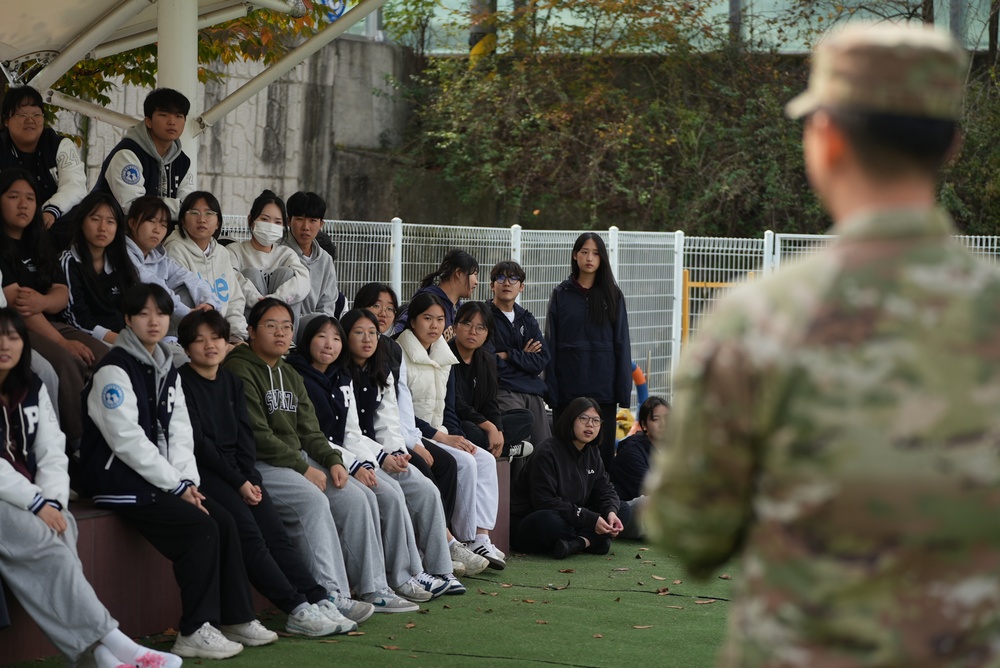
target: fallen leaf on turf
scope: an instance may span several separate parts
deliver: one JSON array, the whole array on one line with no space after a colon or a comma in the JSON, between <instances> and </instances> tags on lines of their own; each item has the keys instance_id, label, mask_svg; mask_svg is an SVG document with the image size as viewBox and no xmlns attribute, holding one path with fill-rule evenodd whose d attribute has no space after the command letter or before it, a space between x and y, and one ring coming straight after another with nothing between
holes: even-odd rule
<instances>
[{"instance_id":1,"label":"fallen leaf on turf","mask_svg":"<svg viewBox=\"0 0 1000 668\"><path fill-rule=\"evenodd\" d=\"M389 650L397 650L401 649L397 646L391 645L386 645L382 646L382 649Z\"/></svg>"},{"instance_id":2,"label":"fallen leaf on turf","mask_svg":"<svg viewBox=\"0 0 1000 668\"><path fill-rule=\"evenodd\" d=\"M653 627L650 625L634 625L633 628L636 629L648 629Z\"/></svg>"},{"instance_id":3,"label":"fallen leaf on turf","mask_svg":"<svg viewBox=\"0 0 1000 668\"><path fill-rule=\"evenodd\" d=\"M523 599L522 602L529 603L535 603L536 601L532 599Z\"/></svg>"},{"instance_id":4,"label":"fallen leaf on turf","mask_svg":"<svg viewBox=\"0 0 1000 668\"><path fill-rule=\"evenodd\" d=\"M409 629L415 628L417 625L414 623L411 622L404 625L404 628Z\"/></svg>"},{"instance_id":5,"label":"fallen leaf on turf","mask_svg":"<svg viewBox=\"0 0 1000 668\"><path fill-rule=\"evenodd\" d=\"M702 605L711 604L715 602L714 598L713 600L696 600L695 603L696 604Z\"/></svg>"},{"instance_id":6,"label":"fallen leaf on turf","mask_svg":"<svg viewBox=\"0 0 1000 668\"><path fill-rule=\"evenodd\" d=\"M396 638L396 636L388 636L387 639L390 640L395 640Z\"/></svg>"},{"instance_id":7,"label":"fallen leaf on turf","mask_svg":"<svg viewBox=\"0 0 1000 668\"><path fill-rule=\"evenodd\" d=\"M560 591L570 587L570 581L567 581L566 585L560 585L547 584L543 589Z\"/></svg>"},{"instance_id":8,"label":"fallen leaf on turf","mask_svg":"<svg viewBox=\"0 0 1000 668\"><path fill-rule=\"evenodd\" d=\"M365 632L359 631L352 631L345 634L348 636L361 636L365 635Z\"/></svg>"},{"instance_id":9,"label":"fallen leaf on turf","mask_svg":"<svg viewBox=\"0 0 1000 668\"><path fill-rule=\"evenodd\" d=\"M682 580L678 580L680 579L672 581L674 585L677 585L682 584Z\"/></svg>"},{"instance_id":10,"label":"fallen leaf on turf","mask_svg":"<svg viewBox=\"0 0 1000 668\"><path fill-rule=\"evenodd\" d=\"M319 643L330 644L336 644L342 641L338 640L324 639L322 639L318 641Z\"/></svg>"},{"instance_id":11,"label":"fallen leaf on turf","mask_svg":"<svg viewBox=\"0 0 1000 668\"><path fill-rule=\"evenodd\" d=\"M500 586L503 588L512 588L513 586L512 584L504 583L503 582Z\"/></svg>"},{"instance_id":12,"label":"fallen leaf on turf","mask_svg":"<svg viewBox=\"0 0 1000 668\"><path fill-rule=\"evenodd\" d=\"M487 595L488 592L485 591L480 588L477 588L477 593L481 595Z\"/></svg>"},{"instance_id":13,"label":"fallen leaf on turf","mask_svg":"<svg viewBox=\"0 0 1000 668\"><path fill-rule=\"evenodd\" d=\"M451 606L446 604L444 606L443 604L443 609L451 609Z\"/></svg>"},{"instance_id":14,"label":"fallen leaf on turf","mask_svg":"<svg viewBox=\"0 0 1000 668\"><path fill-rule=\"evenodd\" d=\"M549 623L548 622L544 620L536 620L535 624L540 624L544 625Z\"/></svg>"},{"instance_id":15,"label":"fallen leaf on turf","mask_svg":"<svg viewBox=\"0 0 1000 668\"><path fill-rule=\"evenodd\" d=\"M657 595L663 596L669 594L669 588L664 587L657 589Z\"/></svg>"},{"instance_id":16,"label":"fallen leaf on turf","mask_svg":"<svg viewBox=\"0 0 1000 668\"><path fill-rule=\"evenodd\" d=\"M282 631L276 631L275 633L280 637L292 637L295 635L293 634Z\"/></svg>"},{"instance_id":17,"label":"fallen leaf on turf","mask_svg":"<svg viewBox=\"0 0 1000 668\"><path fill-rule=\"evenodd\" d=\"M731 580L732 576L729 574L723 574L718 576L720 580L721 579L726 580Z\"/></svg>"},{"instance_id":18,"label":"fallen leaf on turf","mask_svg":"<svg viewBox=\"0 0 1000 668\"><path fill-rule=\"evenodd\" d=\"M628 568L614 568L613 571L620 572L625 572L631 570Z\"/></svg>"},{"instance_id":19,"label":"fallen leaf on turf","mask_svg":"<svg viewBox=\"0 0 1000 668\"><path fill-rule=\"evenodd\" d=\"M429 614L431 610L427 609L421 609L417 612L420 614Z\"/></svg>"},{"instance_id":20,"label":"fallen leaf on turf","mask_svg":"<svg viewBox=\"0 0 1000 668\"><path fill-rule=\"evenodd\" d=\"M615 602L617 602L615 603L620 602L621 598L619 597L618 597L613 601Z\"/></svg>"},{"instance_id":21,"label":"fallen leaf on turf","mask_svg":"<svg viewBox=\"0 0 1000 668\"><path fill-rule=\"evenodd\" d=\"M644 586L645 583L641 581L637 581L637 585L642 586Z\"/></svg>"},{"instance_id":22,"label":"fallen leaf on turf","mask_svg":"<svg viewBox=\"0 0 1000 668\"><path fill-rule=\"evenodd\" d=\"M664 607L672 609L677 609L681 610L684 609L683 606L669 605L668 606L664 606Z\"/></svg>"},{"instance_id":23,"label":"fallen leaf on turf","mask_svg":"<svg viewBox=\"0 0 1000 668\"><path fill-rule=\"evenodd\" d=\"M635 559L642 559L642 556L638 554L636 554Z\"/></svg>"},{"instance_id":24,"label":"fallen leaf on turf","mask_svg":"<svg viewBox=\"0 0 1000 668\"><path fill-rule=\"evenodd\" d=\"M640 551L647 551L650 549L646 547L641 547L637 549Z\"/></svg>"},{"instance_id":25,"label":"fallen leaf on turf","mask_svg":"<svg viewBox=\"0 0 1000 668\"><path fill-rule=\"evenodd\" d=\"M662 581L666 580L666 578L659 576L655 575L651 575L652 579L660 581Z\"/></svg>"},{"instance_id":26,"label":"fallen leaf on turf","mask_svg":"<svg viewBox=\"0 0 1000 668\"><path fill-rule=\"evenodd\" d=\"M603 638L603 635L599 633L597 634L595 634L591 637L598 639Z\"/></svg>"},{"instance_id":27,"label":"fallen leaf on turf","mask_svg":"<svg viewBox=\"0 0 1000 668\"><path fill-rule=\"evenodd\" d=\"M560 569L559 572L562 573L574 573L576 572L575 569Z\"/></svg>"}]
</instances>

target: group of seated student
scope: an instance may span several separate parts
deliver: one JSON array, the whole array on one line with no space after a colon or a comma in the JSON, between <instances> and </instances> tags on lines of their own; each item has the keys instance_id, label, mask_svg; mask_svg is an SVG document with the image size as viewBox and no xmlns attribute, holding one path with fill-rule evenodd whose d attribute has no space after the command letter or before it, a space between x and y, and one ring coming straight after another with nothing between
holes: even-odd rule
<instances>
[{"instance_id":1,"label":"group of seated student","mask_svg":"<svg viewBox=\"0 0 1000 668\"><path fill-rule=\"evenodd\" d=\"M172 562L183 605L177 640L161 665L179 665L180 657L219 659L279 639L254 618L251 585L287 615L286 631L311 637L350 632L374 613L412 612L436 596L466 593L458 578L505 567L507 557L491 541L499 506L498 458L513 460L512 541L516 548L564 557L580 551L604 553L629 522L632 506L612 485L594 445L601 428L601 406L586 398L572 402L551 432L541 374L551 357L535 317L516 303L527 277L517 261L501 261L490 271L491 302L473 301L480 267L470 253L452 249L402 310L395 291L382 283L364 285L349 308L339 287L329 240L320 232L327 205L315 193L296 193L286 201L266 190L253 202L247 220L250 240L223 246L218 198L194 187L179 141L189 103L175 91L157 89L145 100L145 120L130 130L105 161L95 191L72 201L41 189L39 174L59 186L63 173L44 151L67 149L46 133L33 152L20 139L24 126L40 125L41 98L14 88L3 101L3 117L18 163L0 172L0 268L3 286L0 315L0 393L6 441L19 445L0 454L0 522L37 523L11 558L0 552L0 575L71 662L88 652L103 665L148 665L156 656L123 638L86 583L75 557L73 518L65 509L71 471L75 490L112 509ZM89 621L60 636L60 625L81 611L43 610L28 600L45 587L81 600ZM658 437L664 404L640 412L646 456ZM49 554L57 579L22 576L24 555Z\"/></svg>"}]
</instances>

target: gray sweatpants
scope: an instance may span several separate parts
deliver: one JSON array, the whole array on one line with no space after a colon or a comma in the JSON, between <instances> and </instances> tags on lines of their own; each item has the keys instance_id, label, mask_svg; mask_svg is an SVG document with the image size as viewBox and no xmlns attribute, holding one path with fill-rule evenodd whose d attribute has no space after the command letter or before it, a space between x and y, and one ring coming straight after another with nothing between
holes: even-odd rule
<instances>
[{"instance_id":1,"label":"gray sweatpants","mask_svg":"<svg viewBox=\"0 0 1000 668\"><path fill-rule=\"evenodd\" d=\"M0 575L22 606L59 651L72 664L78 662L90 647L119 626L100 601L84 574L76 550L77 526L72 515L64 510L68 529L60 536L31 512L0 500Z\"/></svg>"},{"instance_id":2,"label":"gray sweatpants","mask_svg":"<svg viewBox=\"0 0 1000 668\"><path fill-rule=\"evenodd\" d=\"M419 550L423 553L423 571L437 575L449 574L452 570L452 562L448 545L446 519L439 491L436 485L413 466L409 466L405 472L394 474L385 474L395 481L403 492Z\"/></svg>"},{"instance_id":3,"label":"gray sweatpants","mask_svg":"<svg viewBox=\"0 0 1000 668\"><path fill-rule=\"evenodd\" d=\"M388 474L380 469L375 471L378 484L373 488L369 488L352 476L351 481L361 489L368 501L372 516L378 524L385 565L387 582L392 588L397 588L422 570L420 557L417 547L412 523L407 509L406 498L399 484Z\"/></svg>"}]
</instances>

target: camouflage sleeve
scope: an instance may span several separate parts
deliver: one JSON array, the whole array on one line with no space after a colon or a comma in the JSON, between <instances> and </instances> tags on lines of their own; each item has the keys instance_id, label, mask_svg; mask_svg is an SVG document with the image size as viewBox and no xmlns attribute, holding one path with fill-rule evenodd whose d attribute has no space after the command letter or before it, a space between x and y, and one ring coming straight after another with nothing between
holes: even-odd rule
<instances>
[{"instance_id":1,"label":"camouflage sleeve","mask_svg":"<svg viewBox=\"0 0 1000 668\"><path fill-rule=\"evenodd\" d=\"M703 577L725 562L739 549L752 518L752 501L759 462L758 440L754 432L754 402L758 395L755 376L740 344L708 336L699 339L683 362L675 380L677 389L671 421L673 432L671 449L659 454L647 483L647 492L652 498L649 520L650 532L684 563L693 575Z\"/></svg>"}]
</instances>

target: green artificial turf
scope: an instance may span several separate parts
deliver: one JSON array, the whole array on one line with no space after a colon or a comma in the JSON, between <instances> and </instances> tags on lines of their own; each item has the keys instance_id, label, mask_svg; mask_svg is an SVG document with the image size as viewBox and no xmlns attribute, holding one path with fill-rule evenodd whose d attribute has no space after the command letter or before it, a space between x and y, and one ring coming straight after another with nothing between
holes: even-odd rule
<instances>
[{"instance_id":1,"label":"green artificial turf","mask_svg":"<svg viewBox=\"0 0 1000 668\"><path fill-rule=\"evenodd\" d=\"M350 666L592 666L596 667L657 666L710 668L722 641L734 581L715 577L707 581L689 580L677 563L656 546L622 540L608 556L577 555L561 562L535 556L511 556L505 569L462 579L469 591L463 596L447 596L424 605L421 613L378 615L360 625L362 635L312 639L284 636L273 646L245 649L239 656L224 662L224 667L326 666L333 662ZM261 620L270 628L284 632L284 614L264 613ZM61 665L58 659L16 664L23 667ZM147 639L163 650L170 647L170 638ZM184 665L212 665L212 661L187 660ZM665 596L657 593L662 587L670 590Z\"/></svg>"}]
</instances>

